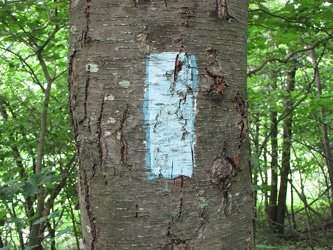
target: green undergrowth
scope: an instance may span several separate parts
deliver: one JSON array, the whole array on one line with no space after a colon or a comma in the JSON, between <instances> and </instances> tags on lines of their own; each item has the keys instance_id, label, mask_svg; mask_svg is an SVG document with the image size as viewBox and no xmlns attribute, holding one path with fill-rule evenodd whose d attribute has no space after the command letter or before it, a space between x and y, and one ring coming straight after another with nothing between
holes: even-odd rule
<instances>
[{"instance_id":1,"label":"green undergrowth","mask_svg":"<svg viewBox=\"0 0 333 250\"><path fill-rule=\"evenodd\" d=\"M308 216L303 209L295 214L293 219L291 215L287 215L285 222L285 233L282 235L275 233L271 229L265 215L262 211L257 213L258 215L256 221L256 235L255 239L256 243L256 249L264 250L265 249L277 249L281 250L288 249L315 249L313 250L329 249L333 249L333 220L331 220L327 206L323 206L319 208L317 207L315 212L308 212Z\"/></svg>"}]
</instances>

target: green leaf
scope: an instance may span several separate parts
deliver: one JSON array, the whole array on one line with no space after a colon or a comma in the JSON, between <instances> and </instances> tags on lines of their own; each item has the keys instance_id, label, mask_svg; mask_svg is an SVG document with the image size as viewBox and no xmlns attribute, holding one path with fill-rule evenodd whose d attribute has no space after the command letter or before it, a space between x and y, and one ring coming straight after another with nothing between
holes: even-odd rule
<instances>
[{"instance_id":1,"label":"green leaf","mask_svg":"<svg viewBox=\"0 0 333 250\"><path fill-rule=\"evenodd\" d=\"M22 227L24 224L25 219L19 218L11 218L10 221L15 224L16 227L18 228L22 228Z\"/></svg>"},{"instance_id":2,"label":"green leaf","mask_svg":"<svg viewBox=\"0 0 333 250\"><path fill-rule=\"evenodd\" d=\"M252 189L256 191L269 191L271 190L271 186L269 185L261 184L263 185L252 185Z\"/></svg>"},{"instance_id":3,"label":"green leaf","mask_svg":"<svg viewBox=\"0 0 333 250\"><path fill-rule=\"evenodd\" d=\"M58 209L57 211L51 212L49 216L50 218L54 219L59 216L60 212Z\"/></svg>"},{"instance_id":4,"label":"green leaf","mask_svg":"<svg viewBox=\"0 0 333 250\"><path fill-rule=\"evenodd\" d=\"M0 250L14 249L16 248L13 246L5 246L7 247L0 248Z\"/></svg>"},{"instance_id":5,"label":"green leaf","mask_svg":"<svg viewBox=\"0 0 333 250\"><path fill-rule=\"evenodd\" d=\"M280 9L283 11L287 11L288 12L296 10L295 9L294 3L286 3L284 8Z\"/></svg>"},{"instance_id":6,"label":"green leaf","mask_svg":"<svg viewBox=\"0 0 333 250\"><path fill-rule=\"evenodd\" d=\"M261 189L260 185L252 185L252 189L255 191L260 191Z\"/></svg>"},{"instance_id":7,"label":"green leaf","mask_svg":"<svg viewBox=\"0 0 333 250\"><path fill-rule=\"evenodd\" d=\"M45 221L46 221L47 218L45 217L41 217L41 218L36 220L33 224L34 225L40 224L41 223Z\"/></svg>"},{"instance_id":8,"label":"green leaf","mask_svg":"<svg viewBox=\"0 0 333 250\"><path fill-rule=\"evenodd\" d=\"M251 159L251 161L254 167L259 167L259 163L260 165L258 157L254 156L252 156Z\"/></svg>"},{"instance_id":9,"label":"green leaf","mask_svg":"<svg viewBox=\"0 0 333 250\"><path fill-rule=\"evenodd\" d=\"M25 195L26 196L33 196L38 193L38 188L36 182L33 180L29 180L25 181L25 182L23 186L23 192Z\"/></svg>"},{"instance_id":10,"label":"green leaf","mask_svg":"<svg viewBox=\"0 0 333 250\"><path fill-rule=\"evenodd\" d=\"M59 231L56 235L56 237L58 237L71 231L70 228L66 228L66 229Z\"/></svg>"},{"instance_id":11,"label":"green leaf","mask_svg":"<svg viewBox=\"0 0 333 250\"><path fill-rule=\"evenodd\" d=\"M51 189L55 188L55 184L54 183L58 181L59 181L59 179L58 175L53 172L54 173L48 174L42 178L40 182L41 184L45 184L46 187Z\"/></svg>"},{"instance_id":12,"label":"green leaf","mask_svg":"<svg viewBox=\"0 0 333 250\"><path fill-rule=\"evenodd\" d=\"M18 194L23 184L20 183L16 180L11 180L11 181L6 182L4 186L0 187L0 199L5 200L12 200L14 197L14 195Z\"/></svg>"},{"instance_id":13,"label":"green leaf","mask_svg":"<svg viewBox=\"0 0 333 250\"><path fill-rule=\"evenodd\" d=\"M3 210L1 210L0 213L0 219L1 219L7 215L7 211Z\"/></svg>"},{"instance_id":14,"label":"green leaf","mask_svg":"<svg viewBox=\"0 0 333 250\"><path fill-rule=\"evenodd\" d=\"M23 249L25 250L29 250L34 249L40 246L38 245L34 245L32 246L28 246Z\"/></svg>"}]
</instances>

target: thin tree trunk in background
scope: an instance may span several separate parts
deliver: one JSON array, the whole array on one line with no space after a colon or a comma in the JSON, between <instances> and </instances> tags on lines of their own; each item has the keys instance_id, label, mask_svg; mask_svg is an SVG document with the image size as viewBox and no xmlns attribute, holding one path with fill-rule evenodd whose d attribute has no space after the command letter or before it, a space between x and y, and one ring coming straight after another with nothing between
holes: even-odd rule
<instances>
[{"instance_id":1,"label":"thin tree trunk in background","mask_svg":"<svg viewBox=\"0 0 333 250\"><path fill-rule=\"evenodd\" d=\"M322 125L323 141L324 154L329 176L331 189L331 200L333 200L333 161L332 152L328 135L327 125L324 121L325 117L325 112L324 108L321 108L320 111ZM322 89L320 75L317 61L316 56L315 49L310 50L310 57L311 57L314 70L315 74L315 80L317 85L318 95L319 99L322 95ZM331 207L330 205L331 213L331 218L333 218L333 207L331 202Z\"/></svg>"},{"instance_id":2,"label":"thin tree trunk in background","mask_svg":"<svg viewBox=\"0 0 333 250\"><path fill-rule=\"evenodd\" d=\"M275 111L271 111L270 115L271 129L271 137L270 135L271 141L271 181L270 186L271 186L269 202L269 219L272 223L276 221L277 200L278 188L277 190L278 180L278 167L279 169L278 162L278 139L277 141L278 131L277 112ZM272 91L276 90L276 85L277 77L276 72L272 72L271 75L272 83L270 84ZM273 224L269 223L271 224L269 225L275 225Z\"/></svg>"},{"instance_id":3,"label":"thin tree trunk in background","mask_svg":"<svg viewBox=\"0 0 333 250\"><path fill-rule=\"evenodd\" d=\"M246 100L246 83L247 1L194 1L186 0L181 3L170 1L116 1L112 0L80 1L72 0L70 12L70 77L69 81L70 99L70 110L79 159L79 190L84 249L254 249L253 236L253 201L251 183ZM196 82L185 90L180 88L184 82ZM195 118L194 129L188 130ZM152 138L160 139L158 146ZM181 165L183 170L177 173Z\"/></svg>"},{"instance_id":4,"label":"thin tree trunk in background","mask_svg":"<svg viewBox=\"0 0 333 250\"><path fill-rule=\"evenodd\" d=\"M47 129L48 108L49 104L51 88L53 81L50 75L45 62L42 54L43 48L41 50L37 52L37 56L42 68L47 84L44 94L44 101L41 112L41 124L39 137L37 149L36 166L35 171L34 169L34 174L38 174L42 173L44 153L45 140ZM43 249L41 243L43 239L44 224L45 223L41 222L37 224L32 224L30 233L29 237L28 246L38 245L38 247L33 248L38 250ZM37 215L36 219L40 219L43 215L45 199L44 188L42 184L38 189L37 197L37 201L36 214Z\"/></svg>"},{"instance_id":5,"label":"thin tree trunk in background","mask_svg":"<svg viewBox=\"0 0 333 250\"><path fill-rule=\"evenodd\" d=\"M297 164L299 179L298 183L300 187L300 192L302 196L302 200L304 204L304 210L306 215L307 221L308 233L309 237L309 241L311 249L313 249L314 245L313 239L314 235L313 220L310 212L308 208L310 205L308 204L307 197L304 184L302 173L299 162L297 160ZM296 230L296 222L295 218L294 211L292 211L293 217L294 227L292 228ZM292 180L290 180L291 188L291 194L295 193L294 192L294 186ZM296 152L294 149L294 153L296 154ZM299 191L295 192L298 193L298 192Z\"/></svg>"},{"instance_id":6,"label":"thin tree trunk in background","mask_svg":"<svg viewBox=\"0 0 333 250\"><path fill-rule=\"evenodd\" d=\"M252 135L253 141L254 148L250 151L255 152L254 158L255 156L256 161L258 161L258 165L252 166L252 184L254 185L258 185L259 174L259 161L256 159L259 159L258 150L259 152L259 120L257 119L258 115L253 115L253 117L255 117L253 121L251 121L254 125L255 123L255 128L253 132L252 130L253 136ZM254 205L255 216L254 216L257 220L258 212L257 204L258 200L258 192L255 188L254 193L254 202L253 207Z\"/></svg>"},{"instance_id":7,"label":"thin tree trunk in background","mask_svg":"<svg viewBox=\"0 0 333 250\"><path fill-rule=\"evenodd\" d=\"M283 122L283 134L282 139L283 137L282 148L282 155L280 177L280 183L278 199L277 215L276 216L277 231L280 235L284 233L285 217L287 206L286 208L286 203L288 184L288 178L290 171L291 148L292 130L292 110L290 114ZM294 68L287 73L286 91L289 93L293 91L295 86L295 82L296 68ZM292 108L291 96L285 103L286 110Z\"/></svg>"},{"instance_id":8,"label":"thin tree trunk in background","mask_svg":"<svg viewBox=\"0 0 333 250\"><path fill-rule=\"evenodd\" d=\"M295 215L296 217L294 206L294 195L293 190L294 189L290 188L290 212L291 210L290 214L291 220L290 224L291 226L289 227L293 229L291 230L296 230L297 228L296 220ZM292 177L292 173L290 171L290 174L291 178L289 178L289 182L291 183L292 186L293 181Z\"/></svg>"}]
</instances>

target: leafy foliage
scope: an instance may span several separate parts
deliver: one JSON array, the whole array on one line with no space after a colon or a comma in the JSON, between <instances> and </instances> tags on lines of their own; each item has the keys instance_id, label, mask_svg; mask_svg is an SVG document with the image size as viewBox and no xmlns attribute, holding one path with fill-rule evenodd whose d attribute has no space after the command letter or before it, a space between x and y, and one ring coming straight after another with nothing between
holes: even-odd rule
<instances>
[{"instance_id":1,"label":"leafy foliage","mask_svg":"<svg viewBox=\"0 0 333 250\"><path fill-rule=\"evenodd\" d=\"M249 31L248 74L249 109L251 124L251 133L254 174L254 190L256 194L263 194L263 200L257 202L257 208L259 212L263 204L271 227L268 231L274 232L274 218L270 217L273 207L278 208L279 202L272 197L279 194L281 178L276 181L273 177L274 172L282 176L283 172L284 153L282 146L284 138L285 123L292 116L291 143L288 177L288 184L292 192L288 199L290 205L289 212L294 220L294 205L299 202L306 212L307 224L313 227L310 222L317 218L321 219L320 224L324 225L323 217L333 219L332 200L332 190L328 189L332 184L330 178L330 158L328 152L332 152L332 123L333 93L331 68L332 70L333 28L331 18L333 14L332 3L327 1L298 0L290 1L253 1L250 5ZM295 88L291 91L287 91L288 80L287 75L292 69L296 69L296 75L294 80ZM320 200L320 206L326 206L331 213L322 214L315 211ZM298 223L290 221L289 227L295 230ZM313 240L313 231L310 229L308 236ZM328 241L322 241L323 246L330 247ZM275 125L278 133L275 135ZM313 67L318 63L318 68ZM277 145L274 144L275 137Z\"/></svg>"},{"instance_id":2,"label":"leafy foliage","mask_svg":"<svg viewBox=\"0 0 333 250\"><path fill-rule=\"evenodd\" d=\"M63 239L69 235L77 242L72 244L77 246L80 235L78 223L78 212L73 210L76 202L76 170L77 166L74 147L67 112L67 32L68 20L67 13L68 3L64 1L10 1L0 1L0 20L1 24L0 53L2 64L0 68L1 77L0 82L0 136L2 140L0 147L0 178L1 182L0 189L0 246L4 249L14 248L31 249L41 245L47 248L52 248L64 244ZM37 229L38 240L33 233L33 228ZM42 168L37 167L39 161ZM44 235L41 239L38 235Z\"/></svg>"}]
</instances>

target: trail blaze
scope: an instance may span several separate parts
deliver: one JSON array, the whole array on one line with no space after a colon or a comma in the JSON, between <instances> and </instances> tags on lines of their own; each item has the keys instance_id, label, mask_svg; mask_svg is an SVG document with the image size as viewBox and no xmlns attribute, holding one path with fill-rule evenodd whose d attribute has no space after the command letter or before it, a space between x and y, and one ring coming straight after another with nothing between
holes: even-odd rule
<instances>
[{"instance_id":1,"label":"trail blaze","mask_svg":"<svg viewBox=\"0 0 333 250\"><path fill-rule=\"evenodd\" d=\"M143 109L145 121L144 126L146 130L146 166L149 180L160 177L172 179L182 175L191 177L195 163L193 150L195 138L194 127L196 108L197 80L197 67L194 55L189 56L182 52L166 52L158 54L152 54L147 57L146 66L146 85ZM178 62L176 64L176 58L178 58Z\"/></svg>"}]
</instances>

